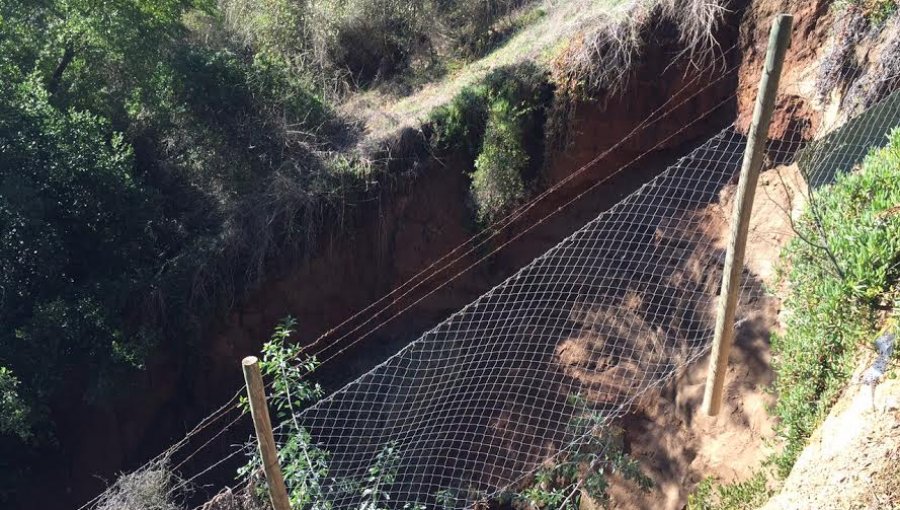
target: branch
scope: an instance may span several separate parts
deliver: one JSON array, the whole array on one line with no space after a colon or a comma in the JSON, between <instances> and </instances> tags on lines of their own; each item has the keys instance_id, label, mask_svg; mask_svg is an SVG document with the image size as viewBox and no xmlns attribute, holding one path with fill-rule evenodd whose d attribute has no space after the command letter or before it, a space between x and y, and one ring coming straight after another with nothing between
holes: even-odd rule
<instances>
[{"instance_id":1,"label":"branch","mask_svg":"<svg viewBox=\"0 0 900 510\"><path fill-rule=\"evenodd\" d=\"M819 212L813 187L811 183L810 177L798 164L798 168L806 181L808 187L807 192L808 209L813 219L812 223L819 232L823 244L820 245L814 244L801 236L803 240L812 246L823 251L833 266L838 275L841 280L846 280L845 274L837 259L829 245L828 235L824 227L822 219ZM793 230L799 235L798 229L794 228L793 221L791 221Z\"/></svg>"},{"instance_id":2,"label":"branch","mask_svg":"<svg viewBox=\"0 0 900 510\"><path fill-rule=\"evenodd\" d=\"M794 198L790 187L786 182L780 171L776 171L777 176L788 197L789 203L791 211L784 207L774 198L770 197L770 201L785 215L788 220L791 229L794 235L811 247L826 254L827 260L834 266L835 274L838 278L843 279L843 275L833 255L828 246L817 243L805 235L797 225L794 219L792 211ZM812 190L808 187L807 193L811 196ZM803 193L799 189L798 193ZM823 239L826 243L828 239ZM804 176L807 181L809 180Z\"/></svg>"},{"instance_id":3,"label":"branch","mask_svg":"<svg viewBox=\"0 0 900 510\"><path fill-rule=\"evenodd\" d=\"M61 59L47 83L47 89L51 95L55 95L60 85L63 74L74 58L75 54L73 42L69 41L65 43L64 51Z\"/></svg>"}]
</instances>

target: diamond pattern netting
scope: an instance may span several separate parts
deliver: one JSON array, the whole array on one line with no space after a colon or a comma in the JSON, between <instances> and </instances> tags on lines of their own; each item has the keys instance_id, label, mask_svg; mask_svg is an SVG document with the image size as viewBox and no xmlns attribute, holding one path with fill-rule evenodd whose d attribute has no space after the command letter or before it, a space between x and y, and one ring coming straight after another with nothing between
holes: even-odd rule
<instances>
[{"instance_id":1,"label":"diamond pattern netting","mask_svg":"<svg viewBox=\"0 0 900 510\"><path fill-rule=\"evenodd\" d=\"M395 456L381 490L391 497L386 507L464 508L514 489L530 474L576 450L586 438L637 408L685 367L705 356L711 343L724 254L721 236L731 214L719 205L722 191L735 182L745 147L745 136L728 127L498 286L418 338L383 363L346 386L296 414L295 418L310 435L312 446L328 454L328 474L317 480L328 497L317 508L346 509L368 508L366 486L382 452L389 447ZM803 142L798 129L767 147L769 166L797 163L813 188L829 183L837 172L850 170L872 148L882 144L886 133L900 124L900 96L897 75L880 80L881 101L853 118L822 123L813 142ZM214 447L241 416L215 428L216 421L237 412L231 401L166 453L181 455L177 471L201 449ZM226 455L201 467L169 490L178 493L215 470L233 464L245 450L239 445L231 445ZM764 289L754 274L744 270L737 321L742 320ZM598 419L590 429L572 426L587 407ZM187 450L195 431L207 427L216 434ZM283 444L289 427L276 427L276 438Z\"/></svg>"},{"instance_id":2,"label":"diamond pattern netting","mask_svg":"<svg viewBox=\"0 0 900 510\"><path fill-rule=\"evenodd\" d=\"M467 506L494 496L581 439L571 424L580 410L572 401L576 394L609 426L681 369L706 354L711 343L724 254L721 240L710 233L715 223L726 221L717 205L721 190L735 181L745 147L745 137L729 127L498 286L415 341L380 366L297 415L318 446L330 453L329 479L349 482L331 486L333 508L357 508L364 505L364 494L339 488L359 486L381 450L390 444L400 455L388 490L396 507L419 504L434 505L436 494L454 493L453 504L444 507ZM767 152L773 161L800 162L813 185L826 182L834 170L851 168L870 148L883 143L885 132L898 124L900 102L896 94L806 148L797 137L772 142ZM741 310L764 292L756 276L745 270L741 288Z\"/></svg>"}]
</instances>

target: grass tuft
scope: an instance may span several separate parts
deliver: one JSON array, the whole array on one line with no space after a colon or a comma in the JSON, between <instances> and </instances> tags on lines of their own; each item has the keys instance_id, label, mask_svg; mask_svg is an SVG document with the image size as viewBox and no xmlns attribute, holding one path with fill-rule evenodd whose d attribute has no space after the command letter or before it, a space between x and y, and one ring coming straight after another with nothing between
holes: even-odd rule
<instances>
[{"instance_id":1,"label":"grass tuft","mask_svg":"<svg viewBox=\"0 0 900 510\"><path fill-rule=\"evenodd\" d=\"M727 484L717 484L713 478L708 477L700 482L693 493L689 496L686 510L755 510L764 504L773 493L767 486L767 478L764 471L759 471L746 481Z\"/></svg>"},{"instance_id":2,"label":"grass tuft","mask_svg":"<svg viewBox=\"0 0 900 510\"><path fill-rule=\"evenodd\" d=\"M627 82L635 62L640 56L646 39L645 35L652 23L660 19L672 22L676 27L683 50L696 65L715 57L718 46L715 33L727 12L724 1L684 0L644 0L631 3L624 13L607 14L594 23L594 28L573 41L557 58L553 65L557 84L564 91L575 97L590 96L602 91L609 95L620 93Z\"/></svg>"},{"instance_id":3,"label":"grass tuft","mask_svg":"<svg viewBox=\"0 0 900 510\"><path fill-rule=\"evenodd\" d=\"M150 464L140 470L121 476L111 488L105 492L96 506L97 510L181 510L181 505L176 502L174 497L176 486L181 485L181 481L168 467L166 459Z\"/></svg>"}]
</instances>

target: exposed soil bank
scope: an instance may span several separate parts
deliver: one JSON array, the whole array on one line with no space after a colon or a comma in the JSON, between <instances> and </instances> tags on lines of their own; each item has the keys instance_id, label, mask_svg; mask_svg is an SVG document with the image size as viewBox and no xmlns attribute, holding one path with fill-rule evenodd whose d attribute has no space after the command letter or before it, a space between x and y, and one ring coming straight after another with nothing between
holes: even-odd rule
<instances>
[{"instance_id":1,"label":"exposed soil bank","mask_svg":"<svg viewBox=\"0 0 900 510\"><path fill-rule=\"evenodd\" d=\"M613 508L658 510L683 508L697 483L709 475L725 483L747 480L773 451L774 429L768 408L775 404L775 396L768 391L774 376L770 367L769 338L778 328L779 301L759 287L751 299L741 302L738 327L726 377L725 398L722 411L715 417L707 417L700 411L707 371L708 355L690 366L678 377L653 394L622 424L631 452L654 482L654 489L646 494L617 478L611 491ZM796 166L774 168L762 173L757 188L748 241L745 277L771 288L776 285L774 267L781 249L792 238L791 215L802 208L805 184ZM734 185L722 189L719 201L704 211L706 232L720 251L726 248L728 233L727 217L733 205Z\"/></svg>"}]
</instances>

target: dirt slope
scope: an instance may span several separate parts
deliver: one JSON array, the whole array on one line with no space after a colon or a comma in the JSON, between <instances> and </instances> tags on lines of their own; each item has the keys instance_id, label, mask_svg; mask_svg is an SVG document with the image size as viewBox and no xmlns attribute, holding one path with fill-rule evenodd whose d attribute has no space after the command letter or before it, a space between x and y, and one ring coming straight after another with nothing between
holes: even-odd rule
<instances>
[{"instance_id":1,"label":"dirt slope","mask_svg":"<svg viewBox=\"0 0 900 510\"><path fill-rule=\"evenodd\" d=\"M680 510L697 483L709 475L725 483L747 479L772 452L773 422L766 408L774 404L774 397L767 390L773 379L770 363L769 337L777 329L780 304L776 297L760 294L743 305L726 379L726 397L722 412L716 417L708 417L700 412L708 360L704 358L691 366L675 381L663 389L660 394L622 424L632 453L655 484L650 492L642 493L631 484L615 479L611 491L611 509ZM756 203L751 220L746 263L751 275L770 288L775 285L773 264L780 250L792 237L790 218L801 206L803 181L795 166L773 168L761 174L756 193ZM715 239L719 248L724 249L728 232L726 216L732 209L734 186L727 186L720 194L720 201L700 213L706 218L707 235Z\"/></svg>"}]
</instances>

